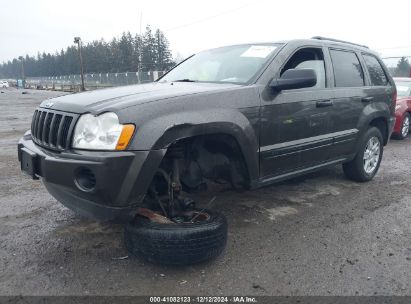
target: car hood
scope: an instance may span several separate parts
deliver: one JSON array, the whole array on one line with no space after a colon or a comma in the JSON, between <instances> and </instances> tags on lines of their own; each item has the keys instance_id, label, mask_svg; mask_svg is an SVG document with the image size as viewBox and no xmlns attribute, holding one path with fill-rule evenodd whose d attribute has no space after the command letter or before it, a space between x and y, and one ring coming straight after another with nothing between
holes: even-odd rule
<instances>
[{"instance_id":1,"label":"car hood","mask_svg":"<svg viewBox=\"0 0 411 304\"><path fill-rule=\"evenodd\" d=\"M411 100L411 97L410 96L406 96L404 97L398 97L396 101L396 104L406 103L406 102Z\"/></svg>"},{"instance_id":2,"label":"car hood","mask_svg":"<svg viewBox=\"0 0 411 304\"><path fill-rule=\"evenodd\" d=\"M66 95L46 100L41 103L40 107L81 114L87 112L95 114L107 111L114 111L141 104L193 94L199 94L230 89L240 85L232 84L198 83L170 82L167 83L155 82L154 83L135 85L98 90Z\"/></svg>"}]
</instances>

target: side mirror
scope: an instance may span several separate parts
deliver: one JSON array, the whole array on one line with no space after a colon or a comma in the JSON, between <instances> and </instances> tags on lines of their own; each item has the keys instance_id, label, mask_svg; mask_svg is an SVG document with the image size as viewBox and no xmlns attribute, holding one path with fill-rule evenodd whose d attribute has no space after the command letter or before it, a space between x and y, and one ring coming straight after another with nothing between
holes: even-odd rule
<instances>
[{"instance_id":1,"label":"side mirror","mask_svg":"<svg viewBox=\"0 0 411 304\"><path fill-rule=\"evenodd\" d=\"M311 87L315 86L317 82L317 78L316 73L313 69L289 69L282 74L280 78L275 79L274 78L270 84L270 87L275 90L278 91Z\"/></svg>"}]
</instances>

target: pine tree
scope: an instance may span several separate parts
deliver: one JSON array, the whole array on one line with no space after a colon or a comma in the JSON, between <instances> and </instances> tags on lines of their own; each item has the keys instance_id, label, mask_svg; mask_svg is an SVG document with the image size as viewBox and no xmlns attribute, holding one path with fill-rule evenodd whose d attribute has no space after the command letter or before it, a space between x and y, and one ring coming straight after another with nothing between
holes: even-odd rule
<instances>
[{"instance_id":1,"label":"pine tree","mask_svg":"<svg viewBox=\"0 0 411 304\"><path fill-rule=\"evenodd\" d=\"M156 69L160 71L168 70L173 64L171 57L171 52L169 48L169 43L167 39L163 33L158 29L157 29L155 33L155 52L156 58L155 56Z\"/></svg>"},{"instance_id":2,"label":"pine tree","mask_svg":"<svg viewBox=\"0 0 411 304\"><path fill-rule=\"evenodd\" d=\"M397 65L395 73L395 76L400 77L409 77L410 69L410 65L408 59L405 57L401 57Z\"/></svg>"},{"instance_id":3,"label":"pine tree","mask_svg":"<svg viewBox=\"0 0 411 304\"><path fill-rule=\"evenodd\" d=\"M128 33L123 33L119 41L118 45L120 60L119 71L121 72L125 72L130 71L130 70L133 60L134 45L132 36L131 36L130 32L126 32Z\"/></svg>"},{"instance_id":4,"label":"pine tree","mask_svg":"<svg viewBox=\"0 0 411 304\"><path fill-rule=\"evenodd\" d=\"M143 42L142 49L142 56L141 60L142 68L143 71L154 71L156 66L156 52L155 43L156 41L152 33L152 31L149 25L146 27L146 31L142 38Z\"/></svg>"}]
</instances>

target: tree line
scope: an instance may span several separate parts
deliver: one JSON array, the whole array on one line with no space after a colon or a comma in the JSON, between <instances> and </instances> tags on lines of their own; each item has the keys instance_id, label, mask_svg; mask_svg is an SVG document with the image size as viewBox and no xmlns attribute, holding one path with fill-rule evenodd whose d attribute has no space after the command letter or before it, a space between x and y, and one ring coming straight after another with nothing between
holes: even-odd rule
<instances>
[{"instance_id":1,"label":"tree line","mask_svg":"<svg viewBox=\"0 0 411 304\"><path fill-rule=\"evenodd\" d=\"M392 76L401 77L411 77L411 73L410 69L411 67L409 62L407 58L405 57L401 57L397 64L397 65L394 71L394 75Z\"/></svg>"},{"instance_id":2,"label":"tree line","mask_svg":"<svg viewBox=\"0 0 411 304\"><path fill-rule=\"evenodd\" d=\"M107 42L103 39L85 43L83 43L82 52L84 71L86 73L112 73L134 71L151 71L158 70L160 71L170 69L174 64L169 46L169 42L162 31L157 28L154 32L149 25L142 35L136 34L133 35L129 32L124 32L120 37L116 37ZM0 78L21 78L22 72L21 64L23 61L25 77L48 76L58 76L74 74L79 74L79 59L77 46L73 45L54 54L46 53L38 53L36 57L27 55L22 58L15 58L7 62L0 64Z\"/></svg>"}]
</instances>

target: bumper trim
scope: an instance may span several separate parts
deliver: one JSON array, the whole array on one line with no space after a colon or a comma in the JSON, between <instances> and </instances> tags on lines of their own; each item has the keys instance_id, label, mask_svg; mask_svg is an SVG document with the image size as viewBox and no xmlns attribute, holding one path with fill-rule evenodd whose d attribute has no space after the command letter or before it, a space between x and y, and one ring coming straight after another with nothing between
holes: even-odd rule
<instances>
[{"instance_id":1,"label":"bumper trim","mask_svg":"<svg viewBox=\"0 0 411 304\"><path fill-rule=\"evenodd\" d=\"M102 221L118 221L122 222L131 220L134 216L137 209L137 205L133 206L123 207L114 207L97 204L94 202L81 198L59 186L43 181L44 186L51 195L63 205L81 216L88 218L96 219Z\"/></svg>"}]
</instances>

